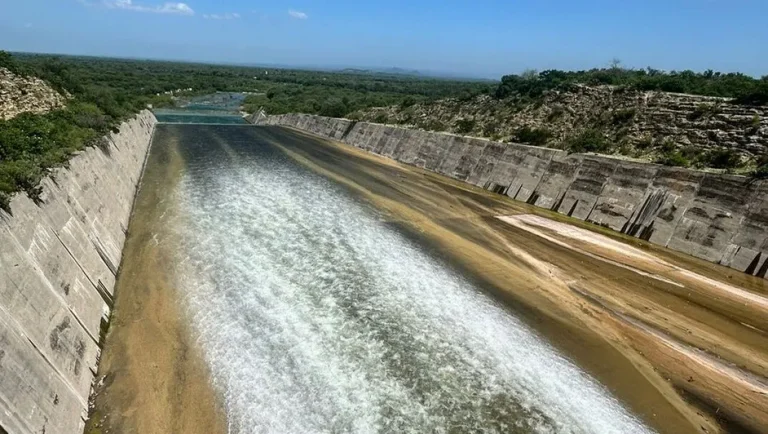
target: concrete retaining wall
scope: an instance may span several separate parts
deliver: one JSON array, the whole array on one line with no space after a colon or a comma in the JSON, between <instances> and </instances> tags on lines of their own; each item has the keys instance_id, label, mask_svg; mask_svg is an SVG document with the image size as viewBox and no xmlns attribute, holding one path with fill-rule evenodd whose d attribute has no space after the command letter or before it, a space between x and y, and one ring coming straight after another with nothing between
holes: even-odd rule
<instances>
[{"instance_id":1,"label":"concrete retaining wall","mask_svg":"<svg viewBox=\"0 0 768 434\"><path fill-rule=\"evenodd\" d=\"M0 428L10 433L82 433L88 410L88 400L99 357L101 330L107 320L112 306L113 290L133 201L155 124L155 117L146 110L132 120L122 124L118 132L108 136L103 146L87 149L72 158L68 168L60 168L42 182L41 202L36 204L24 194L16 194L10 203L11 214L0 210Z\"/></svg>"},{"instance_id":2,"label":"concrete retaining wall","mask_svg":"<svg viewBox=\"0 0 768 434\"><path fill-rule=\"evenodd\" d=\"M768 182L751 180L745 177L706 173L685 169L630 162L607 157L567 153L563 151L512 144L505 144L476 139L348 120L296 114L269 116L261 114L250 120L258 124L290 126L324 137L336 140L419 167L507 195L512 198L598 224L679 251L765 278L768 270Z\"/></svg>"}]
</instances>

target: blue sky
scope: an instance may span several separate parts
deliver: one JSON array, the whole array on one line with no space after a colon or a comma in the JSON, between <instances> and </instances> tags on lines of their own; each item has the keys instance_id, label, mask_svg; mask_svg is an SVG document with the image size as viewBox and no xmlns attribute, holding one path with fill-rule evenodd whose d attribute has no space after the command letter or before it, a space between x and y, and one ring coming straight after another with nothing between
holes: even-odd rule
<instances>
[{"instance_id":1,"label":"blue sky","mask_svg":"<svg viewBox=\"0 0 768 434\"><path fill-rule=\"evenodd\" d=\"M0 49L7 50L243 63L267 63L306 66L399 67L491 78L528 69L580 69L606 65L615 57L627 67L738 71L757 76L768 75L768 0L504 0L388 0L384 1L314 0L186 0L182 3L159 0L0 0Z\"/></svg>"}]
</instances>

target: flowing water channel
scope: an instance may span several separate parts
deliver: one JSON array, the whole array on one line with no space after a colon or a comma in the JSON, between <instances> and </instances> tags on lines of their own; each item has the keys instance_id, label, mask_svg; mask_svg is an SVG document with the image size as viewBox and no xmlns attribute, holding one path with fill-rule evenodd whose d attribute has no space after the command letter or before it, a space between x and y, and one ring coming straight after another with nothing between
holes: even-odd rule
<instances>
[{"instance_id":1,"label":"flowing water channel","mask_svg":"<svg viewBox=\"0 0 768 434\"><path fill-rule=\"evenodd\" d=\"M157 130L174 129L160 136L176 138L185 166L171 193L175 209L168 224L178 242L173 273L196 339L200 344L225 411L230 433L520 432L638 433L651 431L604 388L477 285L417 238L406 234L379 211L341 185L302 166L264 139L263 128L250 126L194 126L160 125ZM153 147L167 146L157 135Z\"/></svg>"}]
</instances>

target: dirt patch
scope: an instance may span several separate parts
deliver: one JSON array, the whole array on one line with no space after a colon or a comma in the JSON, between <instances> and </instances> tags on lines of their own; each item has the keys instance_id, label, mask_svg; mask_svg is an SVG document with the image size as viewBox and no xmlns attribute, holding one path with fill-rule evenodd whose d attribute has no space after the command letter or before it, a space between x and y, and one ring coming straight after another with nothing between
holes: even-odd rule
<instances>
[{"instance_id":1,"label":"dirt patch","mask_svg":"<svg viewBox=\"0 0 768 434\"><path fill-rule=\"evenodd\" d=\"M86 427L86 433L226 433L226 420L210 381L209 373L200 349L191 338L180 304L172 273L174 241L169 232L163 229L173 210L170 194L181 173L183 163L177 151L174 135L158 131L154 139L152 151L135 206L123 255L124 259L116 285L116 303L101 362L91 418Z\"/></svg>"}]
</instances>

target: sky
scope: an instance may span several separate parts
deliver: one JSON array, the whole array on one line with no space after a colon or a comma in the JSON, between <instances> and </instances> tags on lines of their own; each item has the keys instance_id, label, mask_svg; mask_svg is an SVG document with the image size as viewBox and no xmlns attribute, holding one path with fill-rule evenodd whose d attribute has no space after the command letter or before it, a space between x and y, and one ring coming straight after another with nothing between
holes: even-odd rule
<instances>
[{"instance_id":1,"label":"sky","mask_svg":"<svg viewBox=\"0 0 768 434\"><path fill-rule=\"evenodd\" d=\"M186 0L177 3L158 0L0 0L0 50L248 64L272 64L311 67L335 67L402 68L470 77L494 78L528 69L583 69L606 66L616 58L626 67L700 71L708 69L768 76L768 1L764 0L423 0Z\"/></svg>"}]
</instances>

